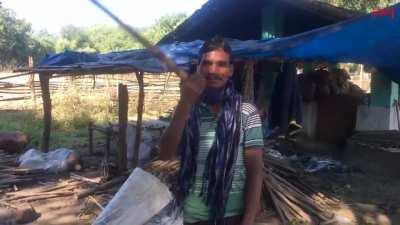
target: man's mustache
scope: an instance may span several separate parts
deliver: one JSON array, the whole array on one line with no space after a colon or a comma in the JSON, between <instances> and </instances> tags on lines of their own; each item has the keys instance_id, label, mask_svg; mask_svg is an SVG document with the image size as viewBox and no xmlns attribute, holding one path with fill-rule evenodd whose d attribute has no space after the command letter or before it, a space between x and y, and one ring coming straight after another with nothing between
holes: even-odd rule
<instances>
[{"instance_id":1,"label":"man's mustache","mask_svg":"<svg viewBox=\"0 0 400 225\"><path fill-rule=\"evenodd\" d=\"M208 74L206 75L205 76L206 80L216 80L220 81L223 79L218 76L219 75L213 74Z\"/></svg>"}]
</instances>

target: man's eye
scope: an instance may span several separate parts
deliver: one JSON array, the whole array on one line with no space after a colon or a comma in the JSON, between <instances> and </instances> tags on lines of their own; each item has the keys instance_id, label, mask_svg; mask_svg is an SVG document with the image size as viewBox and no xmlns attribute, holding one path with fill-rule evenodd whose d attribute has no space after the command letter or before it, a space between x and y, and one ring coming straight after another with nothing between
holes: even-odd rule
<instances>
[{"instance_id":1,"label":"man's eye","mask_svg":"<svg viewBox=\"0 0 400 225\"><path fill-rule=\"evenodd\" d=\"M203 61L203 65L206 66L212 65L211 64L211 62L209 61Z\"/></svg>"},{"instance_id":2,"label":"man's eye","mask_svg":"<svg viewBox=\"0 0 400 225\"><path fill-rule=\"evenodd\" d=\"M228 63L226 62L218 62L217 66L218 65L220 67L227 67L228 65Z\"/></svg>"}]
</instances>

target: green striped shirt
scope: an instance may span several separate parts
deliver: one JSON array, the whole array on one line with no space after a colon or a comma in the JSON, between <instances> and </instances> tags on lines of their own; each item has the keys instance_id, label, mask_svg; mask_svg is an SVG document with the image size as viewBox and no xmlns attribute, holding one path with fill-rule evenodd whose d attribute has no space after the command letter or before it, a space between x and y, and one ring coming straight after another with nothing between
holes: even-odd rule
<instances>
[{"instance_id":1,"label":"green striped shirt","mask_svg":"<svg viewBox=\"0 0 400 225\"><path fill-rule=\"evenodd\" d=\"M242 103L241 124L239 150L237 159L234 168L234 175L231 188L225 210L225 217L243 214L244 208L244 193L246 177L246 172L244 162L244 150L251 148L262 148L264 144L263 141L261 122L259 115L255 106L249 103ZM192 223L200 221L205 221L209 220L210 215L208 206L204 202L203 198L199 196L201 191L203 173L208 153L214 141L217 124L217 118L209 109L206 105L201 105L200 110L199 127L200 131L199 150L197 158L197 166L195 182L190 192L184 202L184 218L185 222Z\"/></svg>"}]
</instances>

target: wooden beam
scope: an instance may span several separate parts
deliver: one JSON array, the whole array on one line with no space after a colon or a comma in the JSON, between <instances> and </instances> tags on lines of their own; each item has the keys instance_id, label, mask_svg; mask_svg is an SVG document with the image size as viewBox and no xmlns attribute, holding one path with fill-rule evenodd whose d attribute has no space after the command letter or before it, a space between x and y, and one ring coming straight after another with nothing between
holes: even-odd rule
<instances>
[{"instance_id":1,"label":"wooden beam","mask_svg":"<svg viewBox=\"0 0 400 225\"><path fill-rule=\"evenodd\" d=\"M139 152L141 140L141 136L142 120L143 116L144 100L144 89L143 72L138 72L137 71L136 76L139 86L139 99L137 107L137 116L136 131L136 135L135 139L134 148L133 166L134 168L138 166L139 160Z\"/></svg>"},{"instance_id":2,"label":"wooden beam","mask_svg":"<svg viewBox=\"0 0 400 225\"><path fill-rule=\"evenodd\" d=\"M44 126L42 135L41 150L48 153L50 140L51 122L52 118L51 112L52 110L50 93L49 86L49 82L51 75L52 74L41 73L39 75L41 88L43 104L44 122Z\"/></svg>"},{"instance_id":3,"label":"wooden beam","mask_svg":"<svg viewBox=\"0 0 400 225\"><path fill-rule=\"evenodd\" d=\"M120 83L118 87L118 91L119 111L119 139L118 137L119 150L117 155L118 157L118 168L120 173L123 173L127 168L127 142L126 138L127 128L127 124L128 102L128 93L127 86Z\"/></svg>"}]
</instances>

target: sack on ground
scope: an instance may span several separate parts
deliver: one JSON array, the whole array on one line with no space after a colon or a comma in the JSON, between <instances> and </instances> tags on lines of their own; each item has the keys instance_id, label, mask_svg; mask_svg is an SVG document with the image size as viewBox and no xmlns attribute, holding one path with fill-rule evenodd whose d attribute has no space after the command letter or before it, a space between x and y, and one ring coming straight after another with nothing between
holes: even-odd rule
<instances>
[{"instance_id":1,"label":"sack on ground","mask_svg":"<svg viewBox=\"0 0 400 225\"><path fill-rule=\"evenodd\" d=\"M147 172L139 168L136 168L125 182L106 207L96 219L92 225L176 225L183 225L182 217L172 203L173 201L173 197L167 186L161 182L158 178Z\"/></svg>"}]
</instances>

